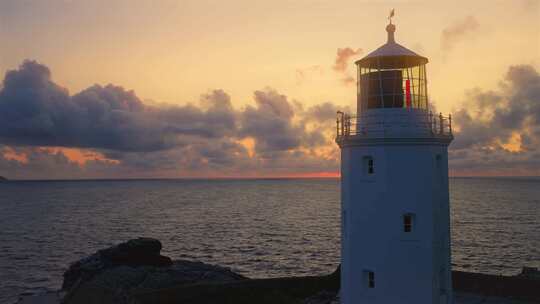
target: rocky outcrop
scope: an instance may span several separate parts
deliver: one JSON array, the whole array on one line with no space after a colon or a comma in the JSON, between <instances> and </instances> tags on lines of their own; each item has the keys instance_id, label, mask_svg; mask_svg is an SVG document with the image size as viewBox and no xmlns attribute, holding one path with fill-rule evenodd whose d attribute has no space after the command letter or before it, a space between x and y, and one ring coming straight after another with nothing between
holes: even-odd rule
<instances>
[{"instance_id":1,"label":"rocky outcrop","mask_svg":"<svg viewBox=\"0 0 540 304\"><path fill-rule=\"evenodd\" d=\"M8 181L8 179L2 176L0 176L0 182Z\"/></svg>"},{"instance_id":2,"label":"rocky outcrop","mask_svg":"<svg viewBox=\"0 0 540 304\"><path fill-rule=\"evenodd\" d=\"M64 304L171 304L175 303L190 304L208 303L261 304L339 304L338 293L340 282L340 268L330 275L263 279L249 279L233 272L228 268L191 261L178 260L174 261L160 254L162 246L158 240L146 238L138 238L97 252L72 264L64 275L63 290L57 293L46 294L21 300L23 304L59 304L61 296ZM540 280L536 279L537 270L526 269L521 276L507 277L453 271L453 283L456 296L456 303L475 303L470 299L480 296L485 303L513 303L512 297L535 303L539 301ZM511 299L507 301L502 298L497 298L492 302L486 300L486 296L503 296Z\"/></svg>"},{"instance_id":3,"label":"rocky outcrop","mask_svg":"<svg viewBox=\"0 0 540 304\"><path fill-rule=\"evenodd\" d=\"M66 293L63 303L133 303L133 293L149 292L172 287L204 282L225 282L247 279L231 271L227 268L197 262L180 260L174 261L167 257L160 254L162 246L158 240L149 238L137 238L97 252L72 264L65 273L62 288Z\"/></svg>"},{"instance_id":4,"label":"rocky outcrop","mask_svg":"<svg viewBox=\"0 0 540 304\"><path fill-rule=\"evenodd\" d=\"M63 289L66 293L62 303L73 304L113 303L117 304L172 303L262 303L298 303L320 304L326 303L335 296L339 287L339 270L328 276L294 277L269 279L249 279L233 272L227 268L191 261L180 260L172 261L167 257L160 255L161 244L157 239L138 238L97 252L72 264L64 275Z\"/></svg>"},{"instance_id":5,"label":"rocky outcrop","mask_svg":"<svg viewBox=\"0 0 540 304\"><path fill-rule=\"evenodd\" d=\"M82 283L91 279L96 275L108 270L121 266L131 268L141 266L163 267L172 265L171 259L160 254L162 246L159 240L148 238L137 238L106 249L101 250L90 256L82 259L72 264L64 274L64 279L62 289L67 290L71 289L77 282Z\"/></svg>"}]
</instances>

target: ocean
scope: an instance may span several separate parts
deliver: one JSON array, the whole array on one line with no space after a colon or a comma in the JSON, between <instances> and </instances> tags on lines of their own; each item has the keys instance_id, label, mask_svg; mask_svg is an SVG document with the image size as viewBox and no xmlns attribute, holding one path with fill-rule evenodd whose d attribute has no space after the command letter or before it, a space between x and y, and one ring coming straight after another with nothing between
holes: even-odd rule
<instances>
[{"instance_id":1,"label":"ocean","mask_svg":"<svg viewBox=\"0 0 540 304\"><path fill-rule=\"evenodd\" d=\"M227 266L240 273L253 278L298 275L317 275L332 272L337 267L340 257L340 185L337 179L256 179L250 180L111 180L85 181L24 181L0 183L0 303L13 303L22 294L32 294L58 289L61 285L63 273L70 263L105 247L140 236L159 238L163 245L162 253L174 259L190 259ZM512 275L518 273L522 266L540 267L540 178L451 178L450 185L452 224L453 269L464 271Z\"/></svg>"}]
</instances>

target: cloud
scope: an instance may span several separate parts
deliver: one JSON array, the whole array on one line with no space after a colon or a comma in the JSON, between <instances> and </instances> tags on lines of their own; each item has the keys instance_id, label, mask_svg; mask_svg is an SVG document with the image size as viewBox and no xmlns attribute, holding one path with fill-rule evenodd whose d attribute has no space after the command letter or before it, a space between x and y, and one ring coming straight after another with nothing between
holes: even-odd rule
<instances>
[{"instance_id":1,"label":"cloud","mask_svg":"<svg viewBox=\"0 0 540 304\"><path fill-rule=\"evenodd\" d=\"M458 43L462 40L468 37L474 33L478 30L480 25L474 16L468 16L463 19L443 29L441 36L441 46L443 50L450 50Z\"/></svg>"},{"instance_id":2,"label":"cloud","mask_svg":"<svg viewBox=\"0 0 540 304\"><path fill-rule=\"evenodd\" d=\"M255 91L254 98L257 107L248 106L241 115L241 125L240 134L244 137L248 136L256 139L256 143L255 148L258 153L265 154L281 151L291 150L299 147L304 139L316 137L320 138L323 136L319 134L316 135L307 133L305 123L297 122L294 121L295 113L291 104L285 95L280 94L276 91L271 89L267 89L263 91ZM311 144L320 143L320 140L310 141Z\"/></svg>"},{"instance_id":3,"label":"cloud","mask_svg":"<svg viewBox=\"0 0 540 304\"><path fill-rule=\"evenodd\" d=\"M157 151L185 145L191 135L209 138L218 138L235 130L235 119L229 97L222 91L218 90L204 96L202 102L207 106L204 110L193 105L156 107L143 104L133 91L128 91L119 86L109 85L105 86L95 85L72 96L63 88L52 82L50 70L45 66L32 61L25 61L18 70L7 71L0 94L0 141L5 144L35 146L57 146L91 148L99 148L124 151Z\"/></svg>"},{"instance_id":4,"label":"cloud","mask_svg":"<svg viewBox=\"0 0 540 304\"><path fill-rule=\"evenodd\" d=\"M350 85L356 82L355 78L349 73L350 61L356 56L362 54L362 48L355 49L348 47L343 48L338 48L337 50L336 57L334 63L331 67L331 71L332 70L340 77L340 81L345 85ZM330 69L328 66L324 67L320 65L314 65L308 67L296 69L296 81L297 85L301 85L307 80L311 79L318 74L319 76L324 74L324 72Z\"/></svg>"},{"instance_id":5,"label":"cloud","mask_svg":"<svg viewBox=\"0 0 540 304\"><path fill-rule=\"evenodd\" d=\"M35 62L25 61L19 69L7 72L0 93L0 175L17 178L190 177L221 176L280 176L329 172L337 172L339 167L339 149L334 142L336 110L351 112L351 109L326 102L307 107L272 88L258 90L253 93L253 103L240 110L234 108L230 96L222 90L212 90L202 95L198 103L179 106L155 103L149 104L141 102L134 92L115 85L100 86L95 85L73 95L52 81L49 69ZM499 86L492 90L474 89L467 92L466 100L461 109L454 112L455 140L450 147L450 170L457 175L484 174L514 174L521 175L540 174L540 76L537 70L528 64L509 67Z\"/></svg>"},{"instance_id":6,"label":"cloud","mask_svg":"<svg viewBox=\"0 0 540 304\"><path fill-rule=\"evenodd\" d=\"M362 53L362 50L359 48L355 50L349 47L339 48L338 47L335 62L333 66L333 70L342 75L341 82L346 85L350 85L355 83L355 78L348 73L348 68L350 59Z\"/></svg>"},{"instance_id":7,"label":"cloud","mask_svg":"<svg viewBox=\"0 0 540 304\"><path fill-rule=\"evenodd\" d=\"M344 47L346 48L339 48L337 49L337 53L334 65L333 64L333 69L338 72L345 72L347 69L349 61L352 57L361 54L362 50L359 48L355 50L349 47Z\"/></svg>"},{"instance_id":8,"label":"cloud","mask_svg":"<svg viewBox=\"0 0 540 304\"><path fill-rule=\"evenodd\" d=\"M315 109L304 110L301 104L270 88L254 91L254 103L243 110L234 109L229 95L222 90L214 90L202 95L198 103L181 106L155 103L143 103L134 92L115 85L94 85L73 95L52 81L51 72L47 67L34 61L25 61L18 69L7 72L0 93L0 173L10 176L36 178L122 177L189 176L222 174L227 175L240 175L250 172L270 173L309 172L323 168L337 170L336 147L327 148L334 134L326 133L327 129L317 129L323 116L313 119L305 117Z\"/></svg>"},{"instance_id":9,"label":"cloud","mask_svg":"<svg viewBox=\"0 0 540 304\"><path fill-rule=\"evenodd\" d=\"M510 173L510 171L540 174L540 162L538 158L540 154L540 75L536 69L528 64L509 67L504 79L497 90L487 91L476 89L469 92L467 96L467 102L463 104L463 108L454 114L454 119L459 130L451 147L451 167L457 171L494 171Z\"/></svg>"},{"instance_id":10,"label":"cloud","mask_svg":"<svg viewBox=\"0 0 540 304\"><path fill-rule=\"evenodd\" d=\"M119 164L105 159L97 159L87 160L85 167L69 157L66 152L58 149L50 149L38 147L18 147L14 148L0 145L0 175L6 176L12 179L71 179L112 177ZM9 150L15 150L20 155L24 155L24 161L17 160L6 156L5 152Z\"/></svg>"}]
</instances>

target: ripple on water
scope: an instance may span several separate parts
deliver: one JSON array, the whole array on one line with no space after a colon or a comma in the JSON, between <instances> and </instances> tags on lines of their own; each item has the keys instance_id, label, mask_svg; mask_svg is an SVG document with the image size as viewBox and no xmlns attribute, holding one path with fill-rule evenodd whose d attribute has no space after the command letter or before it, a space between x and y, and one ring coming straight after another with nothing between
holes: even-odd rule
<instances>
[{"instance_id":1,"label":"ripple on water","mask_svg":"<svg viewBox=\"0 0 540 304\"><path fill-rule=\"evenodd\" d=\"M166 180L158 181L29 182L0 184L0 303L14 302L20 293L32 294L56 289L61 285L62 275L69 263L103 248L137 236L156 237L164 243L163 253L175 259L197 259L230 267L238 272L251 277L271 277L291 275L312 275L333 272L339 262L340 239L339 180L265 180L213 181ZM500 274L514 274L524 265L539 266L540 244L540 180L474 179L451 179L453 265L455 269Z\"/></svg>"}]
</instances>

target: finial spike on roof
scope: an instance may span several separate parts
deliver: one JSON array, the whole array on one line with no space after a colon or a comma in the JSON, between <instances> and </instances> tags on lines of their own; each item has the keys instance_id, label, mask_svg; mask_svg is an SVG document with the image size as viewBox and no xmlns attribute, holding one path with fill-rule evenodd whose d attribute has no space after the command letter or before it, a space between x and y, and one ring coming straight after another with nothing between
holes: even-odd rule
<instances>
[{"instance_id":1,"label":"finial spike on roof","mask_svg":"<svg viewBox=\"0 0 540 304\"><path fill-rule=\"evenodd\" d=\"M395 43L394 33L396 29L395 25L391 23L387 25L386 30L388 34L388 39L387 43L392 44L390 43Z\"/></svg>"},{"instance_id":2,"label":"finial spike on roof","mask_svg":"<svg viewBox=\"0 0 540 304\"><path fill-rule=\"evenodd\" d=\"M395 10L393 9L392 9L389 14L388 21L389 19L389 24L387 25L386 30L388 34L388 39L387 43L395 43L394 34L395 30L395 26L396 25L392 24L392 18L393 18L395 14Z\"/></svg>"},{"instance_id":3,"label":"finial spike on roof","mask_svg":"<svg viewBox=\"0 0 540 304\"><path fill-rule=\"evenodd\" d=\"M392 9L389 14L388 20L389 18L389 24L392 24L392 16L393 18L395 14L395 10L393 9Z\"/></svg>"},{"instance_id":4,"label":"finial spike on roof","mask_svg":"<svg viewBox=\"0 0 540 304\"><path fill-rule=\"evenodd\" d=\"M387 69L411 67L427 64L428 60L426 57L421 56L399 44L395 41L394 34L396 30L396 26L392 23L391 19L394 15L394 11L392 8L388 18L390 22L386 27L388 38L387 42L361 59L355 62L359 67L372 68L374 67Z\"/></svg>"}]
</instances>

